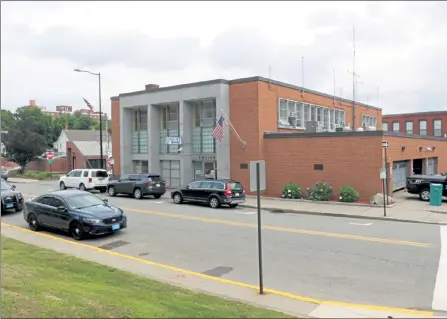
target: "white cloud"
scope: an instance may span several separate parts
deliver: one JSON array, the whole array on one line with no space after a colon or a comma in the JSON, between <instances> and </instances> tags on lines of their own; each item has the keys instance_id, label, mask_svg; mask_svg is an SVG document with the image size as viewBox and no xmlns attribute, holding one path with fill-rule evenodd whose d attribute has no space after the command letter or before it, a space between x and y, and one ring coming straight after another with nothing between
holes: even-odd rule
<instances>
[{"instance_id":1,"label":"white cloud","mask_svg":"<svg viewBox=\"0 0 447 319\"><path fill-rule=\"evenodd\" d=\"M97 78L73 72L73 68L86 68L94 72L101 72L103 83L103 106L108 110L110 96L125 92L143 89L145 84L156 83L164 86L217 78L229 79L256 75L267 76L271 65L273 78L297 85L301 85L301 56L305 57L305 87L333 94L333 70L336 69L336 94L343 90L343 97L352 98L352 77L346 70L352 67L352 25L356 25L356 71L360 74L362 83L358 85L358 100L376 104L378 86L380 86L380 106L387 112L436 110L445 109L447 105L445 89L447 45L446 2L168 2L105 2L1 2L2 34L2 108L13 108L26 104L29 99L36 99L38 103L52 109L59 104L72 105L76 108L84 107L82 97L86 98L93 104L97 104Z\"/></svg>"}]
</instances>

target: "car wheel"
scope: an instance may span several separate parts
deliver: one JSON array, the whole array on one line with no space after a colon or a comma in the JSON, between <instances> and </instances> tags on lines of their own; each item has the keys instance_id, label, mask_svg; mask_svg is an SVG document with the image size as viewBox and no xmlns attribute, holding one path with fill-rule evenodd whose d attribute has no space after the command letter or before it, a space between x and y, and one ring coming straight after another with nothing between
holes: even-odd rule
<instances>
[{"instance_id":1,"label":"car wheel","mask_svg":"<svg viewBox=\"0 0 447 319\"><path fill-rule=\"evenodd\" d=\"M134 197L137 199L141 199L142 197L142 192L140 188L135 188L135 189L133 193Z\"/></svg>"},{"instance_id":2,"label":"car wheel","mask_svg":"<svg viewBox=\"0 0 447 319\"><path fill-rule=\"evenodd\" d=\"M33 231L39 231L40 229L40 225L35 214L31 214L28 216L28 220L29 228Z\"/></svg>"},{"instance_id":3,"label":"car wheel","mask_svg":"<svg viewBox=\"0 0 447 319\"><path fill-rule=\"evenodd\" d=\"M68 188L66 187L64 182L60 182L60 186L59 184L60 188L60 190L64 190Z\"/></svg>"},{"instance_id":4,"label":"car wheel","mask_svg":"<svg viewBox=\"0 0 447 319\"><path fill-rule=\"evenodd\" d=\"M419 198L423 201L429 201L430 199L430 190L427 188L423 189L422 189L419 195Z\"/></svg>"},{"instance_id":5,"label":"car wheel","mask_svg":"<svg viewBox=\"0 0 447 319\"><path fill-rule=\"evenodd\" d=\"M209 200L209 206L212 208L218 208L220 206L220 202L218 198L216 196L212 196Z\"/></svg>"},{"instance_id":6,"label":"car wheel","mask_svg":"<svg viewBox=\"0 0 447 319\"><path fill-rule=\"evenodd\" d=\"M99 189L100 193L105 193L107 190L107 188L103 187L105 188L101 188Z\"/></svg>"},{"instance_id":7,"label":"car wheel","mask_svg":"<svg viewBox=\"0 0 447 319\"><path fill-rule=\"evenodd\" d=\"M79 190L84 191L86 190L85 186L82 182L79 186Z\"/></svg>"},{"instance_id":8,"label":"car wheel","mask_svg":"<svg viewBox=\"0 0 447 319\"><path fill-rule=\"evenodd\" d=\"M179 204L181 204L183 201L182 195L179 193L175 193L173 197L173 199L174 203Z\"/></svg>"},{"instance_id":9,"label":"car wheel","mask_svg":"<svg viewBox=\"0 0 447 319\"><path fill-rule=\"evenodd\" d=\"M113 186L111 186L108 188L108 192L109 196L114 197L112 196L116 196L115 189Z\"/></svg>"},{"instance_id":10,"label":"car wheel","mask_svg":"<svg viewBox=\"0 0 447 319\"><path fill-rule=\"evenodd\" d=\"M80 223L78 222L73 222L70 228L70 233L72 237L76 240L81 240L85 238L85 233Z\"/></svg>"},{"instance_id":11,"label":"car wheel","mask_svg":"<svg viewBox=\"0 0 447 319\"><path fill-rule=\"evenodd\" d=\"M161 198L162 195L160 194L155 194L157 195L153 195L155 199L157 199Z\"/></svg>"},{"instance_id":12,"label":"car wheel","mask_svg":"<svg viewBox=\"0 0 447 319\"><path fill-rule=\"evenodd\" d=\"M235 208L239 205L237 204L229 204L229 207L231 208Z\"/></svg>"}]
</instances>

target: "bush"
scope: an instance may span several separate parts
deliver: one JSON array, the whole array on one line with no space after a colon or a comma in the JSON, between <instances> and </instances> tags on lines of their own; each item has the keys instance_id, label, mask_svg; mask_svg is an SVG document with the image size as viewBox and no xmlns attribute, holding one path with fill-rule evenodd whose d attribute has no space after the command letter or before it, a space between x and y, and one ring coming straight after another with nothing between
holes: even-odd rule
<instances>
[{"instance_id":1,"label":"bush","mask_svg":"<svg viewBox=\"0 0 447 319\"><path fill-rule=\"evenodd\" d=\"M287 183L283 188L282 193L282 197L285 198L300 199L302 196L301 186L299 184L293 183Z\"/></svg>"},{"instance_id":2,"label":"bush","mask_svg":"<svg viewBox=\"0 0 447 319\"><path fill-rule=\"evenodd\" d=\"M312 188L308 188L308 199L314 201L327 201L331 200L332 196L332 187L328 184L325 182L319 182Z\"/></svg>"},{"instance_id":3,"label":"bush","mask_svg":"<svg viewBox=\"0 0 447 319\"><path fill-rule=\"evenodd\" d=\"M40 172L30 171L26 171L24 175L23 173L23 176L28 178L33 179L43 180L48 179L51 177L51 173L49 172Z\"/></svg>"},{"instance_id":4,"label":"bush","mask_svg":"<svg viewBox=\"0 0 447 319\"><path fill-rule=\"evenodd\" d=\"M341 190L339 200L340 198L340 202L352 203L358 201L360 196L359 192L354 189L353 187L349 186L344 186Z\"/></svg>"}]
</instances>

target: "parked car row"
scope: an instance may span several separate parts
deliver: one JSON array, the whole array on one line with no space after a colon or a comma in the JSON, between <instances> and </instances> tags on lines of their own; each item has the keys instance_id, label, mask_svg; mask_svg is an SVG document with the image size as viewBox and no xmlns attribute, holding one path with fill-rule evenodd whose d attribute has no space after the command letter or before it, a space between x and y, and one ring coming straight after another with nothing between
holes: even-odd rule
<instances>
[{"instance_id":1,"label":"parked car row","mask_svg":"<svg viewBox=\"0 0 447 319\"><path fill-rule=\"evenodd\" d=\"M109 196L115 196L121 194L133 196L136 199L141 199L146 196L152 196L157 199L164 195L167 191L166 182L162 179L160 175L151 173L129 174L124 175L117 179L110 180L109 175L106 170L96 169L75 169L64 176L60 177L59 185L61 190L69 188L75 188L86 191L93 190L98 190L102 193L107 192ZM240 182L228 179L206 179L192 182L181 188L171 190L171 197L175 204L180 204L187 202L204 203L213 208L217 208L223 205L227 205L232 208L236 207L240 204L245 202L245 190Z\"/></svg>"}]
</instances>

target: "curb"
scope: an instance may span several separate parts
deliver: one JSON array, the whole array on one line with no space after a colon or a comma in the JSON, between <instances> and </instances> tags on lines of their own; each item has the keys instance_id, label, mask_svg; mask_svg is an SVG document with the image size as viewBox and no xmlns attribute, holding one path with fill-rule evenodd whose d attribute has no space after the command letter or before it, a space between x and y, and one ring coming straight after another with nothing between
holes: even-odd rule
<instances>
[{"instance_id":1,"label":"curb","mask_svg":"<svg viewBox=\"0 0 447 319\"><path fill-rule=\"evenodd\" d=\"M403 218L383 217L367 216L359 215L352 215L340 213L325 213L321 212L301 211L286 209L266 208L262 208L262 210L278 213L287 213L307 215L323 216L336 217L348 218L361 219L375 220L388 221L392 221L410 223L428 224L441 225L447 225L447 222L442 222L418 220L402 219ZM240 203L239 207L252 208L257 208L257 206L241 204Z\"/></svg>"},{"instance_id":2,"label":"curb","mask_svg":"<svg viewBox=\"0 0 447 319\"><path fill-rule=\"evenodd\" d=\"M380 208L384 208L382 207L384 206L375 204L357 203L349 203L333 201L314 201L303 199L289 199L270 197L261 197L261 199L278 201L289 202L303 203L322 204L329 205L348 206L361 207ZM256 199L256 196L248 195L247 194L246 198ZM397 203L392 203L394 204L387 205L387 208L391 208L395 206Z\"/></svg>"}]
</instances>

